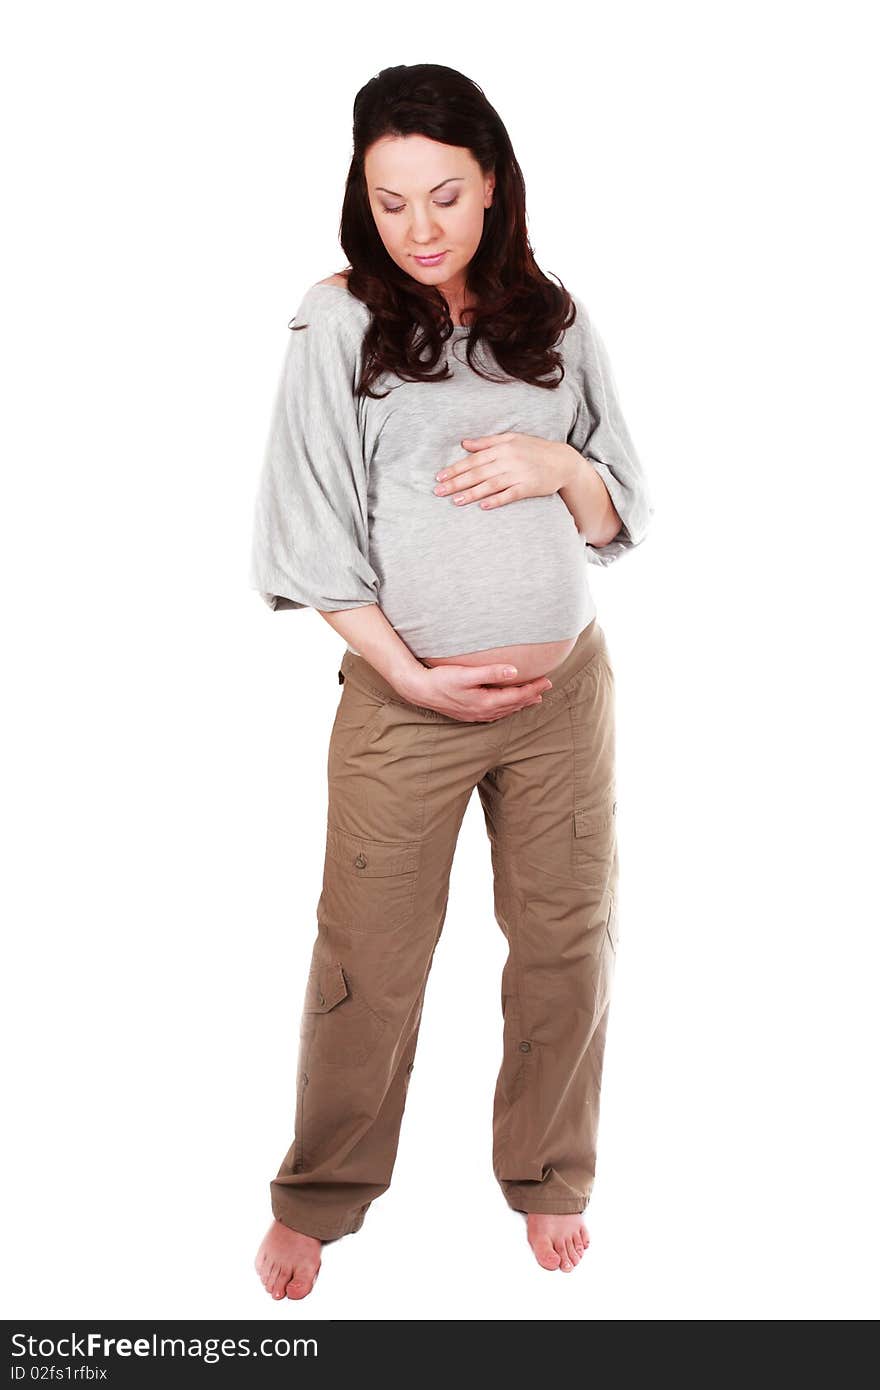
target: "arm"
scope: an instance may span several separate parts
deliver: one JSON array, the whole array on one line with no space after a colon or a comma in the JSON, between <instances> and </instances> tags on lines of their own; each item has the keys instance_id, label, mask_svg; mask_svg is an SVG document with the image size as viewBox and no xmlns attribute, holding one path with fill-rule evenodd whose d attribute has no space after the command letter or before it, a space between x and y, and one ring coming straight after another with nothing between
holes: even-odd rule
<instances>
[{"instance_id":1,"label":"arm","mask_svg":"<svg viewBox=\"0 0 880 1390\"><path fill-rule=\"evenodd\" d=\"M607 348L579 298L573 296L578 315L570 330L572 351L567 354L566 371L572 373L579 401L577 417L567 441L574 453L572 481L559 490L586 542L588 561L606 566L643 542L655 509L653 497L622 411Z\"/></svg>"},{"instance_id":2,"label":"arm","mask_svg":"<svg viewBox=\"0 0 880 1390\"><path fill-rule=\"evenodd\" d=\"M379 580L369 561L367 517L367 473L363 455L355 389L359 364L360 339L357 322L319 291L306 293L296 317L305 327L291 329L276 395L254 509L249 582L273 611L346 609L378 602Z\"/></svg>"},{"instance_id":3,"label":"arm","mask_svg":"<svg viewBox=\"0 0 880 1390\"><path fill-rule=\"evenodd\" d=\"M300 611L311 606L404 696L418 702L417 680L428 672L391 626L378 604L379 579L370 562L367 517L367 482L355 391L359 367L360 335L358 324L320 293L303 297L295 320L309 325L291 332L278 385L253 518L250 584L273 611Z\"/></svg>"},{"instance_id":4,"label":"arm","mask_svg":"<svg viewBox=\"0 0 880 1390\"><path fill-rule=\"evenodd\" d=\"M320 616L353 647L405 698L417 704L421 688L419 678L423 680L427 669L415 656L395 631L378 604L373 604L345 610L322 611Z\"/></svg>"},{"instance_id":5,"label":"arm","mask_svg":"<svg viewBox=\"0 0 880 1390\"><path fill-rule=\"evenodd\" d=\"M621 527L621 519L613 504L608 489L596 468L569 444L561 446L569 451L571 464L568 483L559 488L559 493L572 515L578 531L591 547L602 548L616 537Z\"/></svg>"}]
</instances>

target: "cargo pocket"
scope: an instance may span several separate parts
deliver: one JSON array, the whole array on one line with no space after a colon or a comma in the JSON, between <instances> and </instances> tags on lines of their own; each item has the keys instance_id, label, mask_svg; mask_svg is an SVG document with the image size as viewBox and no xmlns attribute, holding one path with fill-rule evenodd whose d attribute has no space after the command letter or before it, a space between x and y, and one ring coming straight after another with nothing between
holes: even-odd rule
<instances>
[{"instance_id":1,"label":"cargo pocket","mask_svg":"<svg viewBox=\"0 0 880 1390\"><path fill-rule=\"evenodd\" d=\"M364 1063L374 1052L387 1027L385 1021L374 1012L353 986L350 978L339 961L320 963L310 971L306 994L303 1021L304 1054L307 1067L319 1063L331 1066L356 1066Z\"/></svg>"},{"instance_id":2,"label":"cargo pocket","mask_svg":"<svg viewBox=\"0 0 880 1390\"><path fill-rule=\"evenodd\" d=\"M328 924L341 926L352 932L378 932L389 931L408 925L413 915L421 849L420 842L387 842L361 837L328 824L323 888L319 911Z\"/></svg>"},{"instance_id":3,"label":"cargo pocket","mask_svg":"<svg viewBox=\"0 0 880 1390\"><path fill-rule=\"evenodd\" d=\"M616 821L617 801L609 796L600 806L580 807L575 809L573 817L573 867L576 875L583 882L604 893L608 885L616 850Z\"/></svg>"}]
</instances>

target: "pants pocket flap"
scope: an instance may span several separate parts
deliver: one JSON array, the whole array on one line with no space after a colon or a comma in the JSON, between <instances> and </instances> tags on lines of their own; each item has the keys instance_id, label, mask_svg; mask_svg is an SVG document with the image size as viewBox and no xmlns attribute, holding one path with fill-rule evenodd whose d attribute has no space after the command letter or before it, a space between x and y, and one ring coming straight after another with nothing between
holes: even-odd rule
<instances>
[{"instance_id":1,"label":"pants pocket flap","mask_svg":"<svg viewBox=\"0 0 880 1390\"><path fill-rule=\"evenodd\" d=\"M331 962L319 966L310 987L307 1007L310 1012L325 1013L337 1005L348 993L348 986L341 963Z\"/></svg>"},{"instance_id":2,"label":"pants pocket flap","mask_svg":"<svg viewBox=\"0 0 880 1390\"><path fill-rule=\"evenodd\" d=\"M419 865L419 844L384 842L357 836L349 832L330 827L327 834L327 851L331 857L353 874L367 878L393 876L415 872Z\"/></svg>"},{"instance_id":3,"label":"pants pocket flap","mask_svg":"<svg viewBox=\"0 0 880 1390\"><path fill-rule=\"evenodd\" d=\"M574 813L575 835L581 837L595 834L604 829L611 823L616 815L617 801L615 800L610 804L597 809L577 808Z\"/></svg>"}]
</instances>

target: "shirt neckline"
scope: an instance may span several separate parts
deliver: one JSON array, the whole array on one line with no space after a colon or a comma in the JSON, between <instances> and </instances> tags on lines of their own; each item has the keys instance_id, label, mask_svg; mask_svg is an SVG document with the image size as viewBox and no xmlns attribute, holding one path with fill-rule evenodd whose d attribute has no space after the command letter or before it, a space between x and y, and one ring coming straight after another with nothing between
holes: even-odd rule
<instances>
[{"instance_id":1,"label":"shirt neckline","mask_svg":"<svg viewBox=\"0 0 880 1390\"><path fill-rule=\"evenodd\" d=\"M346 287L322 282L317 282L313 288L318 288L327 290L331 290L344 295L349 299L355 298L350 293ZM454 324L452 328L452 336L468 335L471 331L471 325L464 325ZM363 301L357 301L359 304Z\"/></svg>"}]
</instances>

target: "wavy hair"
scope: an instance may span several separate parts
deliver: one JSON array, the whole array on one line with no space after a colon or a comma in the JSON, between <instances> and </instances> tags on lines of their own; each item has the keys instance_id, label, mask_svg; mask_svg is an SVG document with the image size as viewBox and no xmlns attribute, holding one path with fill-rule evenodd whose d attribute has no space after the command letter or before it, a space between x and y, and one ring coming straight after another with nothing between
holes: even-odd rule
<instances>
[{"instance_id":1,"label":"wavy hair","mask_svg":"<svg viewBox=\"0 0 880 1390\"><path fill-rule=\"evenodd\" d=\"M364 168L366 152L382 136L420 134L441 143L468 148L483 172L495 175L493 202L485 212L483 235L467 269L467 299L477 305L466 340L468 365L488 380L499 380L477 366L475 354L481 340L487 344L504 374L547 389L556 389L564 376L562 355L553 349L577 315L574 302L560 280L558 286L539 269L527 233L524 178L502 120L475 82L451 67L426 63L385 68L364 85L356 95L353 110L353 154L346 182L340 222L340 243L349 262L348 289L371 310L372 319L365 336L358 393L376 398L389 393L373 391L372 385L386 370L409 382L447 379L451 374L445 361L442 373L434 371L453 326L446 301L438 287L422 284L407 276L388 254L381 239L369 203Z\"/></svg>"}]
</instances>

